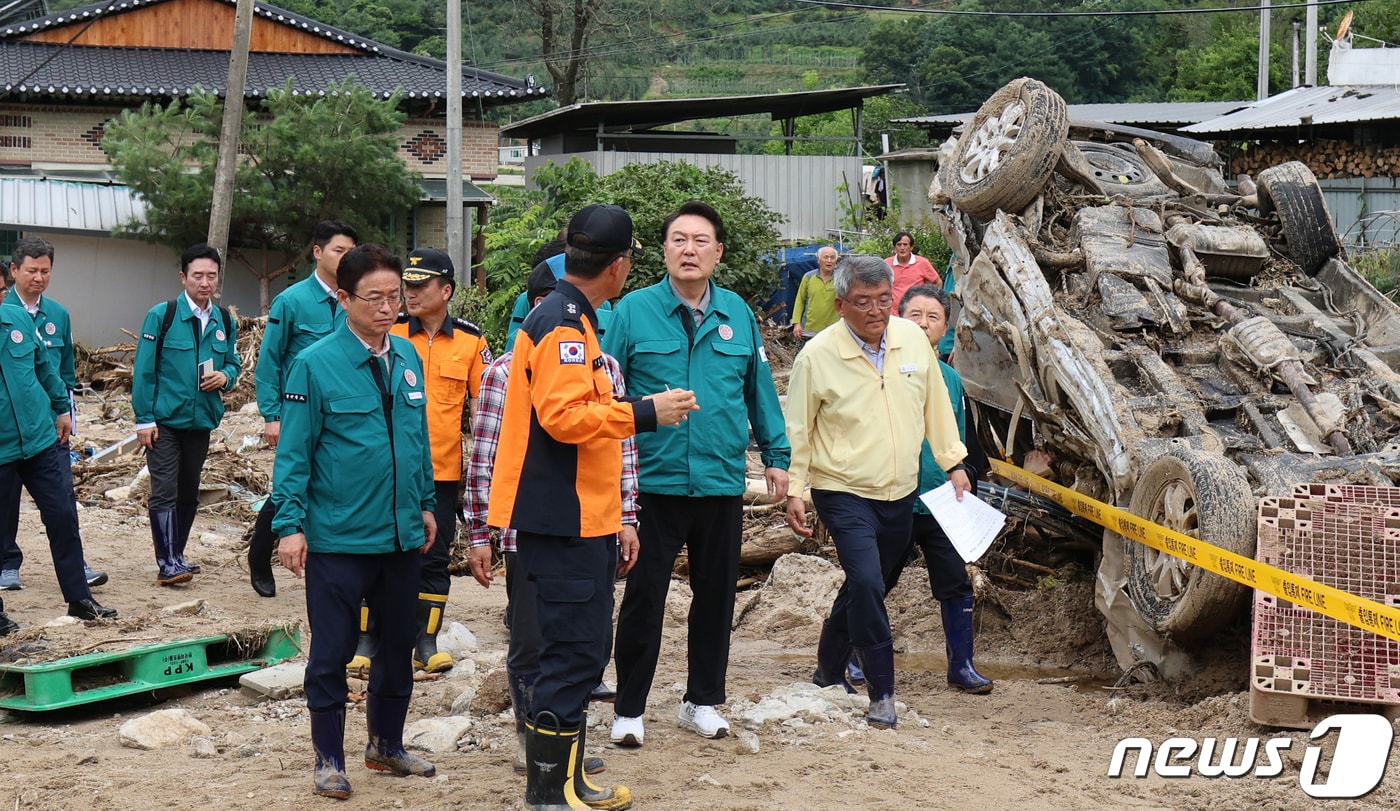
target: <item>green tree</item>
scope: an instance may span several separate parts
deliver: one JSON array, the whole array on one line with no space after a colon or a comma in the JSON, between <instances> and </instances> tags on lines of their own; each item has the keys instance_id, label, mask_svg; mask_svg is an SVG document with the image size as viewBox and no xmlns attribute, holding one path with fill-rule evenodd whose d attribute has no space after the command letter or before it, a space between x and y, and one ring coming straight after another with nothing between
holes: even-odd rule
<instances>
[{"instance_id":1,"label":"green tree","mask_svg":"<svg viewBox=\"0 0 1400 811\"><path fill-rule=\"evenodd\" d=\"M646 250L646 256L635 261L626 287L628 291L657 282L665 272L660 243L661 225L665 217L687 200L698 199L715 206L727 228L724 259L715 272L715 282L751 300L765 294L774 281L775 268L770 257L778 245L781 215L769 209L761 199L747 195L737 175L718 167L702 168L679 162L635 163L601 179L580 159L571 158L567 164L542 166L532 178L533 189L503 203L499 218L485 228L486 253L484 264L491 290L481 319L489 336L502 337L511 306L525 286L535 252L560 232L574 212L591 202L621 205L633 218L634 232Z\"/></svg>"},{"instance_id":2,"label":"green tree","mask_svg":"<svg viewBox=\"0 0 1400 811\"><path fill-rule=\"evenodd\" d=\"M383 239L382 225L408 212L420 196L417 179L398 158L396 137L404 117L397 111L397 97L382 101L359 85L348 82L328 87L324 96L292 95L290 83L267 97L260 112L248 111L241 125L241 160L236 170L230 232L230 259L244 265L259 281L262 310L266 313L271 301L270 283L307 259L311 235L317 222L334 217L351 222L371 239ZM142 197L146 207L146 222L130 221L116 231L179 250L206 239L223 105L216 95L200 91L186 101L163 106L147 104L108 123L102 144L119 178ZM250 248L263 251L260 262L250 259Z\"/></svg>"},{"instance_id":3,"label":"green tree","mask_svg":"<svg viewBox=\"0 0 1400 811\"><path fill-rule=\"evenodd\" d=\"M778 227L785 219L756 197L747 194L738 175L719 167L700 168L690 163L661 161L654 163L633 163L602 179L590 202L612 203L623 207L633 217L635 235L648 249L645 257L635 262L627 283L627 291L660 281L666 270L660 246L662 220L687 200L701 200L713 206L723 219L727 232L723 259L714 275L715 283L751 300L763 295L774 282L776 272L770 256L779 244Z\"/></svg>"}]
</instances>

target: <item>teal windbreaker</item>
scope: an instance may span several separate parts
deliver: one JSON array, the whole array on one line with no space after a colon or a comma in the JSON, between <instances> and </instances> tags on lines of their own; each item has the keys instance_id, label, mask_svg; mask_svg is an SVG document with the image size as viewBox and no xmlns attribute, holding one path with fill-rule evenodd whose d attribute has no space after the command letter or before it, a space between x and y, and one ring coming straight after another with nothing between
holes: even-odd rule
<instances>
[{"instance_id":1,"label":"teal windbreaker","mask_svg":"<svg viewBox=\"0 0 1400 811\"><path fill-rule=\"evenodd\" d=\"M621 300L601 341L603 350L619 360L629 392L642 396L670 388L694 389L699 408L677 427L637 436L640 491L652 494L694 496L734 496L745 490L745 457L751 427L765 467L787 469L791 454L780 406L755 316L741 296L710 283L711 303L692 340L685 324L694 322L688 308L674 294L668 279L663 278L658 284L632 292Z\"/></svg>"},{"instance_id":2,"label":"teal windbreaker","mask_svg":"<svg viewBox=\"0 0 1400 811\"><path fill-rule=\"evenodd\" d=\"M391 400L392 436L388 430L382 397L369 364L380 363L344 323L329 336L303 350L288 372L281 413L281 433L274 465L274 502L278 508L272 526L278 537L304 531L310 551L320 553L377 554L421 548L425 541L422 513L436 508L423 372L418 354L409 340L391 335L386 382Z\"/></svg>"},{"instance_id":3,"label":"teal windbreaker","mask_svg":"<svg viewBox=\"0 0 1400 811\"><path fill-rule=\"evenodd\" d=\"M274 299L263 335L255 371L256 392L259 411L266 422L280 421L283 391L287 373L292 363L302 350L329 334L345 320L344 311L337 305L334 293L326 293L314 274L288 287Z\"/></svg>"},{"instance_id":4,"label":"teal windbreaker","mask_svg":"<svg viewBox=\"0 0 1400 811\"><path fill-rule=\"evenodd\" d=\"M68 393L58 373L51 354L37 336L34 321L23 307L0 306L0 328L3 332L4 348L0 350L0 464L7 464L35 457L57 443L56 417L69 411Z\"/></svg>"},{"instance_id":5,"label":"teal windbreaker","mask_svg":"<svg viewBox=\"0 0 1400 811\"><path fill-rule=\"evenodd\" d=\"M155 423L179 430L212 430L220 424L225 409L221 393L233 390L242 368L236 349L236 322L224 323L224 312L215 305L203 330L186 296L182 294L175 299L176 315L166 335L158 358L156 352L159 336L169 302L160 302L147 313L136 350L133 372L132 403L138 425ZM212 359L215 370L228 376L228 384L221 390L205 392L199 390L199 364Z\"/></svg>"}]
</instances>

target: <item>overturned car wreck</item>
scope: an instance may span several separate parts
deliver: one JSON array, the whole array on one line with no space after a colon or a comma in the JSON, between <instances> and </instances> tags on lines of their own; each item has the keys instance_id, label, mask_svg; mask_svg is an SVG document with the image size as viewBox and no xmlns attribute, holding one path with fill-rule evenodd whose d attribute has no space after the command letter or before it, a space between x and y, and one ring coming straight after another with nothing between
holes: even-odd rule
<instances>
[{"instance_id":1,"label":"overturned car wreck","mask_svg":"<svg viewBox=\"0 0 1400 811\"><path fill-rule=\"evenodd\" d=\"M929 191L941 229L956 257L955 365L975 406L978 433L987 450L1013 462L1040 450L1056 481L1158 523L1247 556L1254 555L1257 499L1309 482L1400 485L1400 310L1348 265L1316 180L1303 163L1286 163L1228 183L1209 144L1068 119L1063 100L1039 81L1022 77L996 92L943 151L940 170ZM1234 620L1250 595L1247 588L1106 530L1096 592L1120 666L1151 660L1167 676L1187 672L1190 646Z\"/></svg>"}]
</instances>

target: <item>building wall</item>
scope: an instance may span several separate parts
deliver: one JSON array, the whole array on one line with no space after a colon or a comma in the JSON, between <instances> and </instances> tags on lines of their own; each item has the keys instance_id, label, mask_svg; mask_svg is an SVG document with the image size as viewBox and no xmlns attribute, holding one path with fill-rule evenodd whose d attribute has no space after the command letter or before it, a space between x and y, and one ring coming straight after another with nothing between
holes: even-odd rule
<instances>
[{"instance_id":1,"label":"building wall","mask_svg":"<svg viewBox=\"0 0 1400 811\"><path fill-rule=\"evenodd\" d=\"M107 237L27 232L26 235L41 235L55 246L55 258L52 280L47 294L66 306L72 314L75 340L91 347L107 346L134 341L123 329L138 335L146 313L156 303L174 298L181 293L178 254L163 246L132 240ZM259 315L258 281L237 262L226 268L222 304L235 307L242 315ZM273 295L285 287L285 277L273 283Z\"/></svg>"},{"instance_id":2,"label":"building wall","mask_svg":"<svg viewBox=\"0 0 1400 811\"><path fill-rule=\"evenodd\" d=\"M120 114L122 108L114 106L68 106L0 104L0 164L18 165L53 164L108 165L108 159L100 148L103 124ZM399 155L409 169L427 176L442 177L446 176L446 122L441 119L407 119L398 137ZM466 121L462 126L463 174L473 179L492 179L497 175L499 127L495 122Z\"/></svg>"},{"instance_id":3,"label":"building wall","mask_svg":"<svg viewBox=\"0 0 1400 811\"><path fill-rule=\"evenodd\" d=\"M631 163L653 163L661 161L686 162L702 167L719 166L737 174L749 194L763 199L768 206L788 219L777 227L781 238L795 240L826 239L829 233L839 231L842 226L841 205L844 197L837 189L844 184L857 202L862 174L861 159L854 157L735 155L650 152L622 152L606 151L530 157L526 159L526 176L531 177L539 166L549 162L564 162L573 157L585 160L599 175L608 175Z\"/></svg>"},{"instance_id":4,"label":"building wall","mask_svg":"<svg viewBox=\"0 0 1400 811\"><path fill-rule=\"evenodd\" d=\"M928 189L937 171L937 162L931 158L921 159L891 160L886 162L891 203L899 200L901 225L916 225L922 221L933 217L933 209L928 198Z\"/></svg>"}]
</instances>

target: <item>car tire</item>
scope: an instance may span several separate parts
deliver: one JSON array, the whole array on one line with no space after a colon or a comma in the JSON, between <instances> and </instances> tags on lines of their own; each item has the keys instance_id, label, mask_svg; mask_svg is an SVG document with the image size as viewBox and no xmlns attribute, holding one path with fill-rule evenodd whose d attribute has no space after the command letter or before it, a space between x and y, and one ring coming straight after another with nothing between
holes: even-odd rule
<instances>
[{"instance_id":1,"label":"car tire","mask_svg":"<svg viewBox=\"0 0 1400 811\"><path fill-rule=\"evenodd\" d=\"M1130 145L1077 142L1077 146L1092 170L1095 178L1105 194L1111 197L1120 194L1136 199L1157 196L1166 196L1172 193Z\"/></svg>"},{"instance_id":2,"label":"car tire","mask_svg":"<svg viewBox=\"0 0 1400 811\"><path fill-rule=\"evenodd\" d=\"M1292 161L1260 171L1257 180L1258 211L1262 217L1277 211L1289 257L1309 276L1315 275L1328 260L1343 251L1321 189L1310 169L1303 162Z\"/></svg>"},{"instance_id":3,"label":"car tire","mask_svg":"<svg viewBox=\"0 0 1400 811\"><path fill-rule=\"evenodd\" d=\"M1026 207L1043 189L1060 158L1062 145L1068 132L1068 120L1064 101L1059 95L1037 80L1023 76L1011 82L992 95L965 128L949 161L944 162L940 170L943 191L959 209L978 219L989 220L998 210L1017 212Z\"/></svg>"},{"instance_id":4,"label":"car tire","mask_svg":"<svg viewBox=\"0 0 1400 811\"><path fill-rule=\"evenodd\" d=\"M1137 481L1130 498L1130 511L1139 517L1247 557L1253 557L1257 531L1256 502L1247 480L1235 465L1222 456L1180 446L1150 462ZM1139 615L1157 632L1178 642L1200 640L1215 633L1233 620L1249 598L1249 588L1129 538L1124 538L1128 594Z\"/></svg>"}]
</instances>

